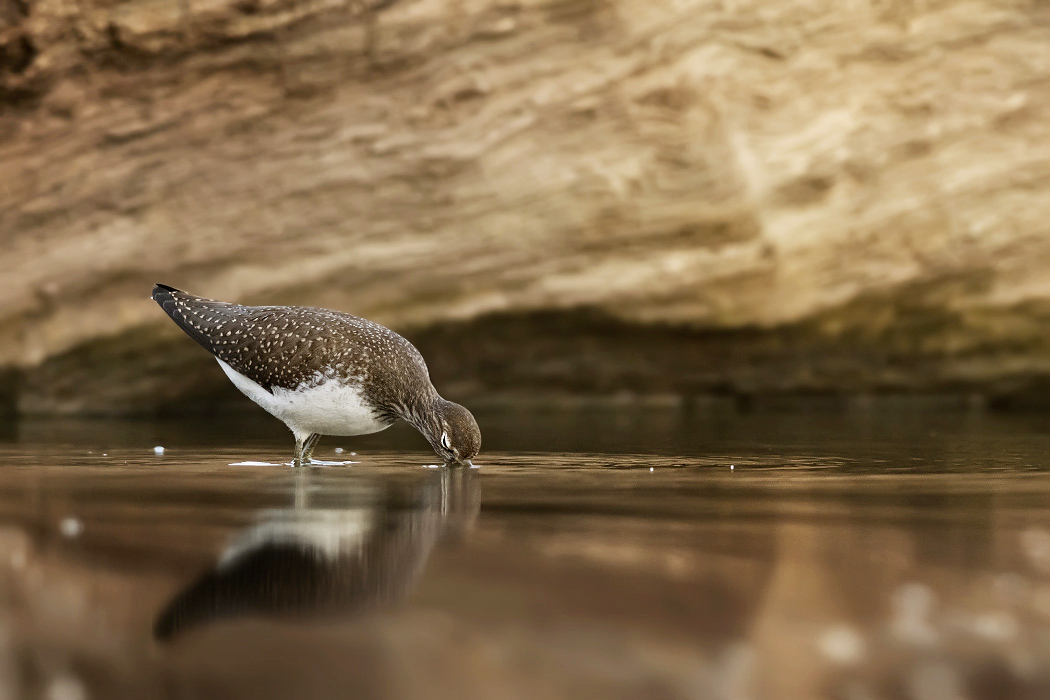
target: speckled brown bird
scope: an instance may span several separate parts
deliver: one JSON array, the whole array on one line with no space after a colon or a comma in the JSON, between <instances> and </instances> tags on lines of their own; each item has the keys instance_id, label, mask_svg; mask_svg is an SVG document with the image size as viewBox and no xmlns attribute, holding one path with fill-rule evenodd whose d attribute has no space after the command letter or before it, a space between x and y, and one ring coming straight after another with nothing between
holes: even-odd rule
<instances>
[{"instance_id":1,"label":"speckled brown bird","mask_svg":"<svg viewBox=\"0 0 1050 700\"><path fill-rule=\"evenodd\" d=\"M294 465L308 464L320 435L349 436L380 432L402 418L419 430L447 465L469 465L480 449L481 435L475 419L465 407L442 398L432 384L426 364L417 349L402 336L374 322L345 313L309 307L246 306L199 297L159 283L153 289L152 298L192 338L215 356L222 369L240 391L288 426L296 438Z\"/></svg>"}]
</instances>

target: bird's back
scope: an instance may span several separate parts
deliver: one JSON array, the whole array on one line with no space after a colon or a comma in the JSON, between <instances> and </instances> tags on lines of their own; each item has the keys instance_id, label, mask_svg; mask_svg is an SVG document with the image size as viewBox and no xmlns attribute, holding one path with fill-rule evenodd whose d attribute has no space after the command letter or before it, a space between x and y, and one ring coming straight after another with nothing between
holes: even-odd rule
<instances>
[{"instance_id":1,"label":"bird's back","mask_svg":"<svg viewBox=\"0 0 1050 700\"><path fill-rule=\"evenodd\" d=\"M309 307L247 306L202 298L158 283L153 290L153 298L184 331L217 358L271 393L275 387L294 389L334 379L359 386L376 408L382 411L408 403L434 391L422 356L405 338L379 324L345 313Z\"/></svg>"}]
</instances>

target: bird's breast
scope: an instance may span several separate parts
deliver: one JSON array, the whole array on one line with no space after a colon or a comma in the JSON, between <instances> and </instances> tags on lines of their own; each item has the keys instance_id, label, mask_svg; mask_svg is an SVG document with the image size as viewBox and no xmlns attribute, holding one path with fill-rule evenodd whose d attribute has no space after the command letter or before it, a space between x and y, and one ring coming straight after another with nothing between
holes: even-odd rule
<instances>
[{"instance_id":1,"label":"bird's breast","mask_svg":"<svg viewBox=\"0 0 1050 700\"><path fill-rule=\"evenodd\" d=\"M360 384L353 381L319 374L313 381L291 389L274 386L270 392L254 381L235 370L223 361L218 360L224 371L238 389L260 406L287 424L297 436L301 434L318 433L324 435L347 436L375 433L388 427L392 424L381 417L367 397Z\"/></svg>"}]
</instances>

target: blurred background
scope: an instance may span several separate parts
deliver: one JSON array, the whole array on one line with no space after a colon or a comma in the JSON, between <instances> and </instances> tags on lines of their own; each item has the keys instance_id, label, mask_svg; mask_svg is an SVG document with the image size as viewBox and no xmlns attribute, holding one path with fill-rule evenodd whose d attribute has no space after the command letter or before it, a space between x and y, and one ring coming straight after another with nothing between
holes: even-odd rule
<instances>
[{"instance_id":1,"label":"blurred background","mask_svg":"<svg viewBox=\"0 0 1050 700\"><path fill-rule=\"evenodd\" d=\"M650 396L673 402L714 394L751 399L789 395L933 394L971 405L1011 406L1041 402L1050 367L1050 5L1029 1L880 0L763 2L738 0L0 0L0 407L11 414L136 415L251 407L148 297L157 280L203 296L254 304L304 304L345 310L394 327L420 346L440 390L454 398L545 396Z\"/></svg>"}]
</instances>

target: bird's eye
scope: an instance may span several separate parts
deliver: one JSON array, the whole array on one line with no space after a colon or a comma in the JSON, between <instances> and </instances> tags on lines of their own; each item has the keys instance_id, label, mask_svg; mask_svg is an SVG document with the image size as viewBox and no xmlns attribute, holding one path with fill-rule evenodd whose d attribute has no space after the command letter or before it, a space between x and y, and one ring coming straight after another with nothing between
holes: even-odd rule
<instances>
[{"instance_id":1,"label":"bird's eye","mask_svg":"<svg viewBox=\"0 0 1050 700\"><path fill-rule=\"evenodd\" d=\"M442 436L440 441L442 446L447 450L451 451L452 449L448 434L447 432L443 432Z\"/></svg>"}]
</instances>

